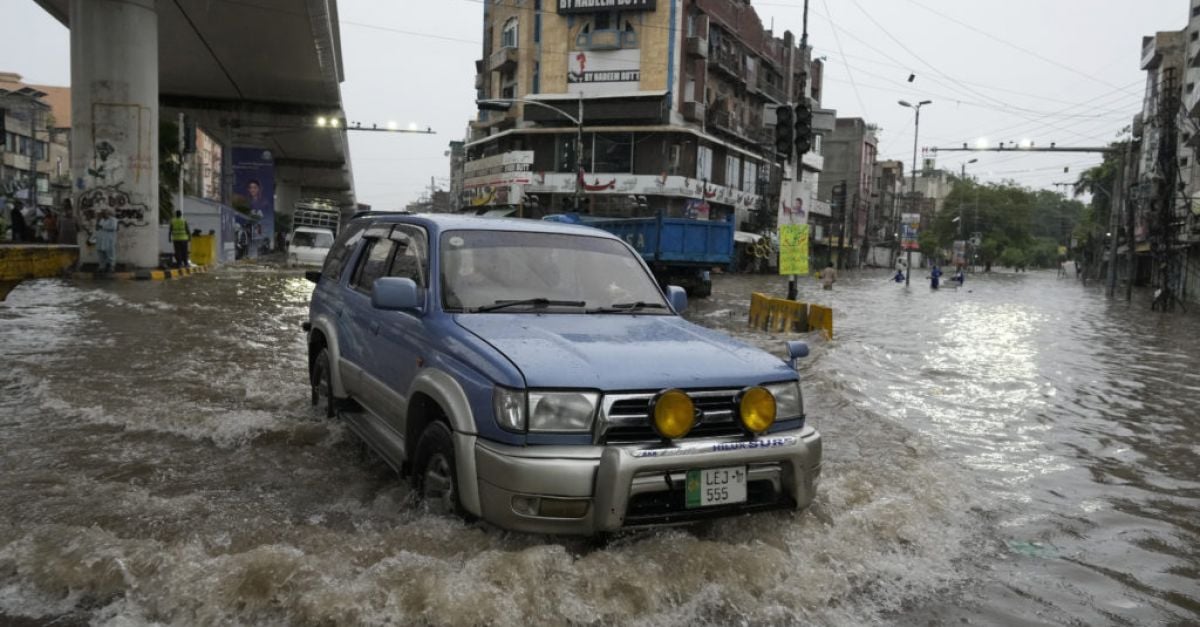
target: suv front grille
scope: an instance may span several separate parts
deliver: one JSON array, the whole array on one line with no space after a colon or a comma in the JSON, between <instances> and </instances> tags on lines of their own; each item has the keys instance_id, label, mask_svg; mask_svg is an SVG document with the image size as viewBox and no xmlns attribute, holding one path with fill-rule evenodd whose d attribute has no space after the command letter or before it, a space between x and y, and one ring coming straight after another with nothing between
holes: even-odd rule
<instances>
[{"instance_id":1,"label":"suv front grille","mask_svg":"<svg viewBox=\"0 0 1200 627\"><path fill-rule=\"evenodd\" d=\"M597 444L613 444L654 442L660 439L650 423L650 403L655 393L605 395L603 401L596 437ZM684 439L712 437L739 436L743 434L740 423L735 419L734 410L738 390L719 390L687 392L702 415L700 421Z\"/></svg>"}]
</instances>

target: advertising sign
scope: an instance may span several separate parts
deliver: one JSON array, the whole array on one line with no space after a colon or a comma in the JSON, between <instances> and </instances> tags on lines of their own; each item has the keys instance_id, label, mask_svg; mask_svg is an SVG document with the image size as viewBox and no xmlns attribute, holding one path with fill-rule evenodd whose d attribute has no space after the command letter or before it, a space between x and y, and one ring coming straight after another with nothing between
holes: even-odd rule
<instances>
[{"instance_id":1,"label":"advertising sign","mask_svg":"<svg viewBox=\"0 0 1200 627\"><path fill-rule=\"evenodd\" d=\"M638 90L640 83L640 49L620 49L604 51L572 51L568 53L568 69L567 80L569 93L586 96L611 95Z\"/></svg>"},{"instance_id":2,"label":"advertising sign","mask_svg":"<svg viewBox=\"0 0 1200 627\"><path fill-rule=\"evenodd\" d=\"M916 213L903 213L901 216L901 223L902 249L907 250L919 250L919 245L918 241L920 225L920 214Z\"/></svg>"},{"instance_id":3,"label":"advertising sign","mask_svg":"<svg viewBox=\"0 0 1200 627\"><path fill-rule=\"evenodd\" d=\"M807 275L809 271L809 224L784 224L779 226L779 271L781 275Z\"/></svg>"},{"instance_id":4,"label":"advertising sign","mask_svg":"<svg viewBox=\"0 0 1200 627\"><path fill-rule=\"evenodd\" d=\"M261 251L269 250L274 237L274 164L271 152L260 148L234 147L232 151L232 168L234 176L234 195L231 204L238 213L236 238L237 246L237 258L254 257Z\"/></svg>"},{"instance_id":5,"label":"advertising sign","mask_svg":"<svg viewBox=\"0 0 1200 627\"><path fill-rule=\"evenodd\" d=\"M656 6L656 0L556 0L559 14L592 13L598 11L610 10L631 11L645 10L650 11L654 10Z\"/></svg>"},{"instance_id":6,"label":"advertising sign","mask_svg":"<svg viewBox=\"0 0 1200 627\"><path fill-rule=\"evenodd\" d=\"M958 266L964 266L967 264L966 251L966 241L962 240L957 240L953 242L953 265Z\"/></svg>"}]
</instances>

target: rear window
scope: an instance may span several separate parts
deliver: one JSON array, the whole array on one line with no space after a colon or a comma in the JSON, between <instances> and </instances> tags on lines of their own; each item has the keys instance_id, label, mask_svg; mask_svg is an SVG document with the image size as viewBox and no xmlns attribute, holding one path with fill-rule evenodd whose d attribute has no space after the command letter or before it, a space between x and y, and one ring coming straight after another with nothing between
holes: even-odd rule
<instances>
[{"instance_id":1,"label":"rear window","mask_svg":"<svg viewBox=\"0 0 1200 627\"><path fill-rule=\"evenodd\" d=\"M334 239L332 233L322 232L317 233L311 232L298 232L294 234L292 246L319 248L329 248L334 244Z\"/></svg>"}]
</instances>

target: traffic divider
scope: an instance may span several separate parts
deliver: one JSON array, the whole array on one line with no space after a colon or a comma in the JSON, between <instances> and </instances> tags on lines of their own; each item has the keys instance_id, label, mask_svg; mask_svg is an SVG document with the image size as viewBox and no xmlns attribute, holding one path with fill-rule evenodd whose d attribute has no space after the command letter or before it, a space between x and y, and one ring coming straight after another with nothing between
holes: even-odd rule
<instances>
[{"instance_id":1,"label":"traffic divider","mask_svg":"<svg viewBox=\"0 0 1200 627\"><path fill-rule=\"evenodd\" d=\"M752 327L760 330L779 333L786 332L804 332L820 329L828 339L832 339L833 327L833 313L831 308L818 305L809 305L803 302L771 297L765 294L755 292L751 294L749 317L748 323Z\"/></svg>"}]
</instances>

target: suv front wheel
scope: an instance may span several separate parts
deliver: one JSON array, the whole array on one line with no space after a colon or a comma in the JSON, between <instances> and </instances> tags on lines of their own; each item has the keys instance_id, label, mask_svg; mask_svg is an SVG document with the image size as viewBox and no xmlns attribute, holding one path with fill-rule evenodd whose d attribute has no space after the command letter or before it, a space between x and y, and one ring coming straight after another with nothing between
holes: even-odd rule
<instances>
[{"instance_id":1,"label":"suv front wheel","mask_svg":"<svg viewBox=\"0 0 1200 627\"><path fill-rule=\"evenodd\" d=\"M464 512L460 504L452 432L444 422L432 422L424 431L418 441L413 468L414 483L418 493L431 510L439 514L461 516Z\"/></svg>"}]
</instances>

